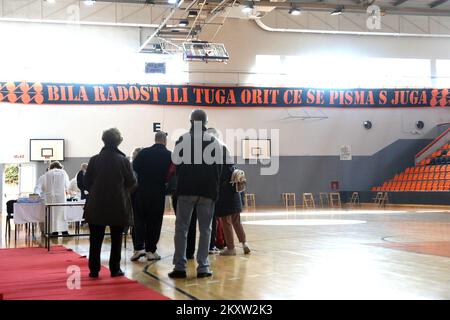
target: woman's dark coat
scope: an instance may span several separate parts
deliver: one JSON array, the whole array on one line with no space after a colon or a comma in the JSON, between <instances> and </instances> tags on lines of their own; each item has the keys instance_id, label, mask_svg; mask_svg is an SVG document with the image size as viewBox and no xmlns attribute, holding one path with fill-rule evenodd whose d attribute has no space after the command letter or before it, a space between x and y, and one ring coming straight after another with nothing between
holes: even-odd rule
<instances>
[{"instance_id":1,"label":"woman's dark coat","mask_svg":"<svg viewBox=\"0 0 450 320\"><path fill-rule=\"evenodd\" d=\"M218 217L222 217L233 214L240 213L242 210L242 204L240 194L230 182L232 174L235 168L233 164L225 164L223 167L220 184L219 190L219 194L218 199L215 205L215 215Z\"/></svg>"},{"instance_id":2,"label":"woman's dark coat","mask_svg":"<svg viewBox=\"0 0 450 320\"><path fill-rule=\"evenodd\" d=\"M124 154L114 147L104 147L99 154L90 159L84 179L84 183L89 195L85 208L85 218L88 223L93 225L112 226L128 226L132 225L132 209L130 193L136 185L136 181L129 161Z\"/></svg>"}]
</instances>

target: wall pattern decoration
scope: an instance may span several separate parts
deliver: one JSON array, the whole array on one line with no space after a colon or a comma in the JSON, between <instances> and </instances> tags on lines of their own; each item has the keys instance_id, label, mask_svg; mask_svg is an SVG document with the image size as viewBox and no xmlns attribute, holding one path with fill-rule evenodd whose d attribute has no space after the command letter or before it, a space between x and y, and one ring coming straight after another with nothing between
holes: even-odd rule
<instances>
[{"instance_id":1,"label":"wall pattern decoration","mask_svg":"<svg viewBox=\"0 0 450 320\"><path fill-rule=\"evenodd\" d=\"M205 107L282 107L320 107L343 108L420 108L450 107L450 100L449 89L398 89L326 89L281 87L212 86L196 85L107 84L79 84L57 83L0 82L0 102L10 103L59 105L63 104L106 105L143 104L147 105Z\"/></svg>"}]
</instances>

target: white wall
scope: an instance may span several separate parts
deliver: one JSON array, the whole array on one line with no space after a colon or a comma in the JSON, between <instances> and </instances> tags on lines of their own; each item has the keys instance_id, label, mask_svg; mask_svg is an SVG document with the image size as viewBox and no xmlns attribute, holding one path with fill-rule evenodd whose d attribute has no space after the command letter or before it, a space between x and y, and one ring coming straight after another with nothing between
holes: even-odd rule
<instances>
[{"instance_id":1,"label":"white wall","mask_svg":"<svg viewBox=\"0 0 450 320\"><path fill-rule=\"evenodd\" d=\"M85 82L107 82L182 83L187 82L232 83L238 73L241 79L252 75L245 74L255 69L256 55L328 55L336 53L353 56L375 58L413 58L434 60L450 58L450 41L441 39L405 39L401 38L279 34L264 32L252 22L240 20L230 20L219 34L217 41L225 43L232 57L228 64L199 63L191 64L188 69L198 71L185 78L188 67L179 62L168 62L172 71L167 77L155 78L144 74L144 62L153 58L137 53L139 30L132 28L73 26L18 23L0 23L2 38L0 45L0 81ZM422 137L412 133L415 121L422 120L426 123L425 133L437 124L450 121L449 108L428 110L411 109L395 110L389 109L375 110L301 109L221 109L209 109L210 125L222 130L232 128L271 128L280 129L280 155L334 155L339 153L339 145L351 145L355 155L370 155L398 139L409 139ZM152 122L162 122L162 128L171 134L180 128L187 129L190 109L186 108L143 106L28 106L0 103L0 135L1 139L0 162L8 162L12 155L22 153L28 154L28 139L33 138L63 138L67 140L67 157L86 157L98 152L101 146L100 140L101 130L114 125L122 130L125 140L122 148L128 155L134 147L151 144L152 140ZM369 131L362 129L362 123L366 120L373 121L374 127ZM324 116L323 120L312 119L300 120L306 113L313 116ZM320 72L325 80L328 73L324 70ZM371 75L369 67L367 77Z\"/></svg>"}]
</instances>

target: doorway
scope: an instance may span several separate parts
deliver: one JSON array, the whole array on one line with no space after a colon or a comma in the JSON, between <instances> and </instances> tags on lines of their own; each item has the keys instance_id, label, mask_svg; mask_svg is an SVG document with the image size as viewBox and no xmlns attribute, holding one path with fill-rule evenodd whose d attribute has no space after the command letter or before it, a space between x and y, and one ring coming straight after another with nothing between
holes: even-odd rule
<instances>
[{"instance_id":1,"label":"doorway","mask_svg":"<svg viewBox=\"0 0 450 320\"><path fill-rule=\"evenodd\" d=\"M23 163L19 164L15 163L16 164L3 164L2 180L2 184L1 189L2 199L1 203L2 205L1 212L6 213L6 202L10 200L17 199L20 197L25 197L34 192L36 181L36 163Z\"/></svg>"}]
</instances>

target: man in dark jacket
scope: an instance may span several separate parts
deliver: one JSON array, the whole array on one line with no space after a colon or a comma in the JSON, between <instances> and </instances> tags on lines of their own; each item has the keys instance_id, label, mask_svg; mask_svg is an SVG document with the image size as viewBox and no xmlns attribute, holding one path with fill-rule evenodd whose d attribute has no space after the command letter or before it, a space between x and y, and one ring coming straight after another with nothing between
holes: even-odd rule
<instances>
[{"instance_id":1,"label":"man in dark jacket","mask_svg":"<svg viewBox=\"0 0 450 320\"><path fill-rule=\"evenodd\" d=\"M124 228L132 224L132 213L130 195L130 191L135 187L136 181L131 168L130 162L126 157L118 148L123 139L120 132L114 128L103 132L102 139L105 145L99 154L90 159L84 179L85 187L89 193L89 197L86 203L85 210L85 218L89 225L90 231L90 240L89 261L90 277L97 278L101 268L100 259L101 248L105 232L106 226L109 226L111 231L111 250L109 264L111 275L113 277L125 275L120 267L122 239Z\"/></svg>"},{"instance_id":2,"label":"man in dark jacket","mask_svg":"<svg viewBox=\"0 0 450 320\"><path fill-rule=\"evenodd\" d=\"M197 277L200 278L212 276L209 266L209 261L208 257L211 228L215 200L217 199L219 183L223 159L222 148L215 138L206 132L207 116L204 110L195 110L190 114L191 128L189 132L182 136L177 142L172 160L176 164L177 186L176 192L178 197L176 215L175 244L175 251L173 261L174 269L168 276L172 278L186 278L186 255L187 235L194 206L196 209L200 235L197 253Z\"/></svg>"},{"instance_id":3,"label":"man in dark jacket","mask_svg":"<svg viewBox=\"0 0 450 320\"><path fill-rule=\"evenodd\" d=\"M144 221L145 239L145 248L147 260L157 260L162 259L157 252L157 246L160 236L165 206L165 196L166 192L165 188L170 165L171 165L171 152L166 148L167 138L167 134L159 130L155 135L155 145L141 150L133 162L133 168L137 175L138 179L137 201L141 215Z\"/></svg>"}]
</instances>

